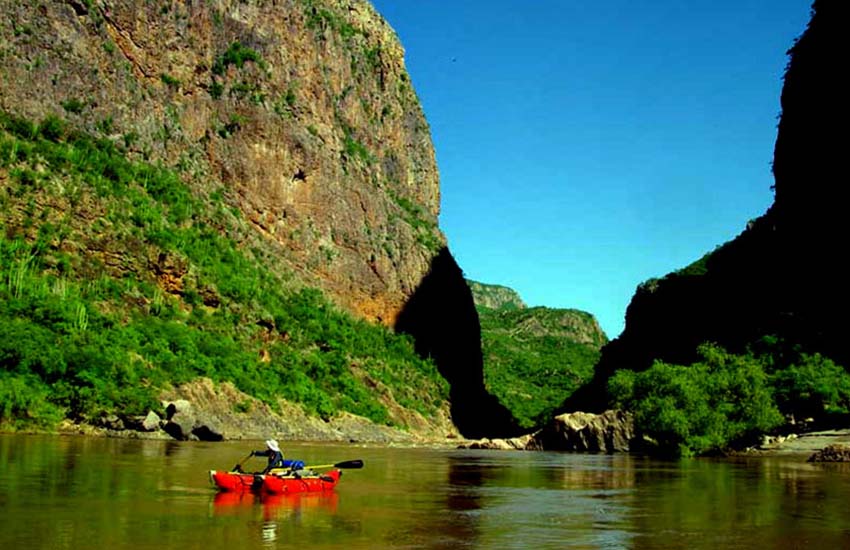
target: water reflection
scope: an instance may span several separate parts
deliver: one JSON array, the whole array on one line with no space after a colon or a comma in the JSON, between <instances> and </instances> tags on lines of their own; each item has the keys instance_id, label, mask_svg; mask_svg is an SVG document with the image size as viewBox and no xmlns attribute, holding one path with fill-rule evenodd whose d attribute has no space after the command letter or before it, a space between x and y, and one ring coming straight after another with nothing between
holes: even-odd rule
<instances>
[{"instance_id":1,"label":"water reflection","mask_svg":"<svg viewBox=\"0 0 850 550\"><path fill-rule=\"evenodd\" d=\"M536 548L611 548L652 549L850 547L850 467L807 464L794 458L658 461L624 455L581 455L577 454L358 448L368 467L348 474L335 492L259 497L250 493L216 493L205 472L244 458L244 443L164 442L0 435L0 548L86 548L99 545L115 550L162 547L219 550L245 547L292 548L294 541L306 548ZM318 464L330 455L353 452L349 447L311 446L297 446L297 453Z\"/></svg>"},{"instance_id":2,"label":"water reflection","mask_svg":"<svg viewBox=\"0 0 850 550\"><path fill-rule=\"evenodd\" d=\"M637 465L642 459L628 455L603 455L591 455L583 461L582 467L554 467L543 469L543 473L552 484L568 490L596 490L603 499L609 496L611 491L620 491L634 488L636 484Z\"/></svg>"},{"instance_id":3,"label":"water reflection","mask_svg":"<svg viewBox=\"0 0 850 550\"><path fill-rule=\"evenodd\" d=\"M311 509L320 510L324 513L335 513L338 505L339 495L334 491L318 493L300 493L273 495L263 494L259 495L246 491L241 492L218 492L213 497L213 510L215 515L249 514L260 511L264 519L271 520L294 517L302 518L304 512Z\"/></svg>"},{"instance_id":4,"label":"water reflection","mask_svg":"<svg viewBox=\"0 0 850 550\"><path fill-rule=\"evenodd\" d=\"M214 517L237 517L249 525L257 525L259 529L259 538L266 547L274 547L276 542L281 535L282 523L286 523L286 530L326 524L328 518L337 512L339 496L336 492L284 494L279 495L257 494L246 492L217 492L212 499L212 511Z\"/></svg>"},{"instance_id":5,"label":"water reflection","mask_svg":"<svg viewBox=\"0 0 850 550\"><path fill-rule=\"evenodd\" d=\"M640 489L633 514L636 532L652 532L654 537L644 537L635 548L708 548L713 547L742 548L751 546L755 540L761 548L793 548L826 546L841 541L840 547L849 547L850 535L847 531L836 533L835 527L850 525L850 512L847 507L834 505L847 496L850 484L845 476L830 477L805 462L767 458L733 460L690 460L673 464L670 471L662 472L643 470L639 476Z\"/></svg>"},{"instance_id":6,"label":"water reflection","mask_svg":"<svg viewBox=\"0 0 850 550\"><path fill-rule=\"evenodd\" d=\"M473 545L480 539L481 519L479 512L483 505L482 487L488 482L498 477L498 472L494 466L486 464L481 460L450 456L448 462L448 484L445 499L445 507L448 511L445 529L447 537L455 541L461 541L467 545Z\"/></svg>"}]
</instances>

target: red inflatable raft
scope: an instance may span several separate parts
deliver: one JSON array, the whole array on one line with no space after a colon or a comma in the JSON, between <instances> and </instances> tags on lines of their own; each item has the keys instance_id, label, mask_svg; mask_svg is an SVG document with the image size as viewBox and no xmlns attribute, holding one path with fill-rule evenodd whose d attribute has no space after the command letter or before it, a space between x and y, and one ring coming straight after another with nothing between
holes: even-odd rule
<instances>
[{"instance_id":1,"label":"red inflatable raft","mask_svg":"<svg viewBox=\"0 0 850 550\"><path fill-rule=\"evenodd\" d=\"M331 470L320 475L308 476L288 476L266 475L263 484L263 490L269 493L276 494L283 494L309 492L330 491L334 489L339 480L342 473L340 470Z\"/></svg>"},{"instance_id":2,"label":"red inflatable raft","mask_svg":"<svg viewBox=\"0 0 850 550\"><path fill-rule=\"evenodd\" d=\"M230 472L211 470L209 474L211 482L222 491L245 491L262 492L274 494L282 494L327 491L333 490L338 482L342 472L337 469L317 475L299 475L295 474L281 475L269 474L265 475L236 472Z\"/></svg>"}]
</instances>

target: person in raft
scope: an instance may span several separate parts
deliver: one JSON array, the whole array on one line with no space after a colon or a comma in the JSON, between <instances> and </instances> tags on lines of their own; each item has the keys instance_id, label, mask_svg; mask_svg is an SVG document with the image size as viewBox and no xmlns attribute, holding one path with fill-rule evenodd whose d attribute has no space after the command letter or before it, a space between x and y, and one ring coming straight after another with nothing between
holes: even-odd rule
<instances>
[{"instance_id":1,"label":"person in raft","mask_svg":"<svg viewBox=\"0 0 850 550\"><path fill-rule=\"evenodd\" d=\"M268 449L260 451L252 451L252 456L261 456L268 457L268 462L267 467L260 473L265 474L269 473L273 469L280 469L287 468L292 472L297 474L301 470L303 470L305 465L303 461L297 460L285 460L277 442L275 439L270 439L265 442Z\"/></svg>"}]
</instances>

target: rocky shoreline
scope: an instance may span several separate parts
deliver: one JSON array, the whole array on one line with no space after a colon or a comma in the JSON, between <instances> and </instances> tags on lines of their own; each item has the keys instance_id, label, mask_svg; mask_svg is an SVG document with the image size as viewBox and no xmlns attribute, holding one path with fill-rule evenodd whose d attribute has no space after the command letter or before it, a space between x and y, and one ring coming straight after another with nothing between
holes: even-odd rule
<instances>
[{"instance_id":1,"label":"rocky shoreline","mask_svg":"<svg viewBox=\"0 0 850 550\"><path fill-rule=\"evenodd\" d=\"M534 433L511 439L484 439L462 443L463 448L505 450L551 450L599 453L629 452L637 450L641 443L637 440L632 415L621 411L610 410L600 414L577 412L557 416L545 427ZM805 457L812 462L850 462L850 429L829 430L795 433L784 436L765 436L759 445L730 454L737 456L796 456Z\"/></svg>"},{"instance_id":2,"label":"rocky shoreline","mask_svg":"<svg viewBox=\"0 0 850 550\"><path fill-rule=\"evenodd\" d=\"M850 447L850 429L836 429L800 433L778 438L766 438L761 445L745 451L746 454L765 455L800 455L811 456L831 446Z\"/></svg>"},{"instance_id":3,"label":"rocky shoreline","mask_svg":"<svg viewBox=\"0 0 850 550\"><path fill-rule=\"evenodd\" d=\"M395 446L423 446L444 448L602 453L634 452L640 449L632 414L612 409L600 414L577 412L559 415L540 430L516 438L467 440L460 435L446 414L435 420L416 419L408 430L378 425L365 418L345 413L327 421L306 414L299 406L281 400L279 413L267 405L246 395L227 383L218 385L207 379L200 379L163 393L160 414L150 410L146 416L109 416L82 423L63 422L59 427L59 434L190 441L261 440L273 437L279 440L310 442L338 442ZM765 436L758 445L732 453L733 456L797 456L815 462L850 462L850 428L794 433L784 436Z\"/></svg>"},{"instance_id":4,"label":"rocky shoreline","mask_svg":"<svg viewBox=\"0 0 850 550\"><path fill-rule=\"evenodd\" d=\"M143 416L111 415L76 423L66 420L59 427L59 434L189 441L261 440L272 437L279 440L300 441L367 443L392 445L401 444L420 444L454 446L461 437L451 422L447 410L434 419L428 420L414 412L406 413L407 430L376 424L365 418L348 413L343 413L327 421L307 414L300 406L281 400L278 411L272 410L270 406L241 392L229 383L217 384L202 378L162 393L160 410L152 410Z\"/></svg>"}]
</instances>

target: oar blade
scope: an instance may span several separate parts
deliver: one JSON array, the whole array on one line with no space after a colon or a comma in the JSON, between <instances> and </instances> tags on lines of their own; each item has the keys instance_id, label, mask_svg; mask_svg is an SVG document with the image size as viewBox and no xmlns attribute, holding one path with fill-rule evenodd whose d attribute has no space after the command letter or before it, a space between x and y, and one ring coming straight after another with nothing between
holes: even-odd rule
<instances>
[{"instance_id":1,"label":"oar blade","mask_svg":"<svg viewBox=\"0 0 850 550\"><path fill-rule=\"evenodd\" d=\"M333 465L335 468L344 469L358 469L363 468L364 464L362 460L356 459L357 460L352 460L340 462Z\"/></svg>"},{"instance_id":2,"label":"oar blade","mask_svg":"<svg viewBox=\"0 0 850 550\"><path fill-rule=\"evenodd\" d=\"M363 468L364 465L363 460L358 459L354 460L350 460L332 464L310 465L304 467L307 469L312 469L314 470L330 468L347 469L358 469Z\"/></svg>"}]
</instances>

